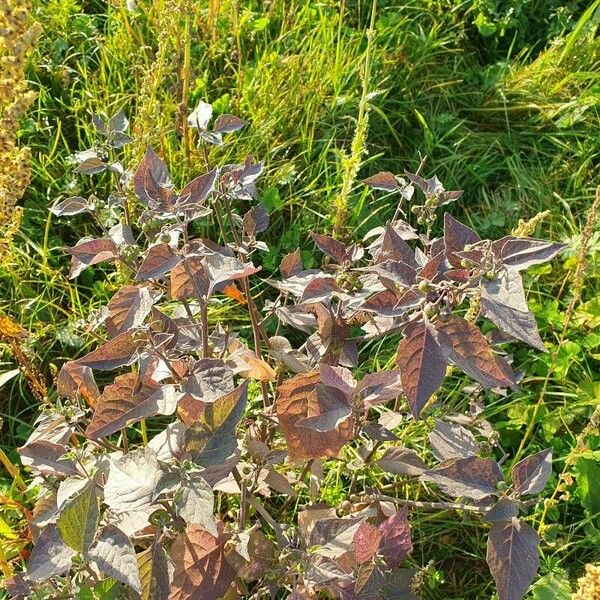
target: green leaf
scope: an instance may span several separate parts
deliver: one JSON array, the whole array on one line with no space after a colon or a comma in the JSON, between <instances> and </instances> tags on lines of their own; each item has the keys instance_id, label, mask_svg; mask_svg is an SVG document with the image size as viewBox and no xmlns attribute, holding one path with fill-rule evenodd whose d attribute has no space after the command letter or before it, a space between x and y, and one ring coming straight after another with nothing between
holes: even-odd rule
<instances>
[{"instance_id":1,"label":"green leaf","mask_svg":"<svg viewBox=\"0 0 600 600\"><path fill-rule=\"evenodd\" d=\"M57 522L57 526L60 536L68 546L79 553L83 553L87 551L94 539L99 519L99 501L94 482L90 480L86 486L77 494L67 501Z\"/></svg>"},{"instance_id":2,"label":"green leaf","mask_svg":"<svg viewBox=\"0 0 600 600\"><path fill-rule=\"evenodd\" d=\"M577 458L574 465L577 484L577 494L588 515L595 519L600 520L600 487L597 482L600 481L600 460L596 457L596 453L588 452Z\"/></svg>"},{"instance_id":3,"label":"green leaf","mask_svg":"<svg viewBox=\"0 0 600 600\"><path fill-rule=\"evenodd\" d=\"M531 591L532 600L571 600L571 589L568 582L568 577L566 572L562 571L558 573L550 573L542 577L532 586Z\"/></svg>"}]
</instances>

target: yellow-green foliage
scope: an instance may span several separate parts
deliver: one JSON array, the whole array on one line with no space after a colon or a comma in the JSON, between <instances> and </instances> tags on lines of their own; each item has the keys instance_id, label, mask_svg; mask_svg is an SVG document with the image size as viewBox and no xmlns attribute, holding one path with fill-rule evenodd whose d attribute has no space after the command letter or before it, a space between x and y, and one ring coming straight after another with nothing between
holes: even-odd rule
<instances>
[{"instance_id":1,"label":"yellow-green foliage","mask_svg":"<svg viewBox=\"0 0 600 600\"><path fill-rule=\"evenodd\" d=\"M19 225L21 217L21 209L16 206L17 201L21 198L29 182L29 162L30 154L28 148L18 148L16 144L16 135L20 118L34 99L34 93L27 90L27 85L24 75L27 54L33 45L41 30L39 24L30 22L29 11L30 7L25 0L4 0L0 8L0 240L0 256L5 253Z\"/></svg>"}]
</instances>

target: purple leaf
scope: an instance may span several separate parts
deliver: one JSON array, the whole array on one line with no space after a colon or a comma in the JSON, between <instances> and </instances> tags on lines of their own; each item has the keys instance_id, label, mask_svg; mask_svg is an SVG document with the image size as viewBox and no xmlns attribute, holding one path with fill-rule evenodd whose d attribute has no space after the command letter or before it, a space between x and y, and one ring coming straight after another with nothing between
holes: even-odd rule
<instances>
[{"instance_id":1,"label":"purple leaf","mask_svg":"<svg viewBox=\"0 0 600 600\"><path fill-rule=\"evenodd\" d=\"M435 429L428 436L434 454L438 460L443 461L452 458L466 457L475 455L478 451L478 445L472 433L460 425L452 425L436 419Z\"/></svg>"},{"instance_id":2,"label":"purple leaf","mask_svg":"<svg viewBox=\"0 0 600 600\"><path fill-rule=\"evenodd\" d=\"M408 326L404 332L405 337L399 345L395 363L399 366L401 376L402 386L407 398L411 412L417 420L422 410L432 396L439 388L445 376L447 364L440 348L432 332L430 324L425 323L416 323Z\"/></svg>"},{"instance_id":3,"label":"purple leaf","mask_svg":"<svg viewBox=\"0 0 600 600\"><path fill-rule=\"evenodd\" d=\"M91 212L90 202L81 197L70 197L50 208L50 212L57 216L70 216L87 212Z\"/></svg>"},{"instance_id":4,"label":"purple leaf","mask_svg":"<svg viewBox=\"0 0 600 600\"><path fill-rule=\"evenodd\" d=\"M453 266L458 267L460 266L461 259L453 255L456 253L464 250L465 246L474 244L480 241L479 235L474 231L453 218L449 213L444 213L444 235L443 239L445 252L448 259Z\"/></svg>"},{"instance_id":5,"label":"purple leaf","mask_svg":"<svg viewBox=\"0 0 600 600\"><path fill-rule=\"evenodd\" d=\"M106 371L114 369L132 364L136 356L139 343L135 341L132 332L125 332L108 341L97 349L89 353L76 361L79 365L87 366L97 370Z\"/></svg>"},{"instance_id":6,"label":"purple leaf","mask_svg":"<svg viewBox=\"0 0 600 600\"><path fill-rule=\"evenodd\" d=\"M362 399L366 407L370 407L387 402L396 398L403 392L402 388L399 369L389 371L380 371L375 373L367 374L360 382L357 387L356 392Z\"/></svg>"},{"instance_id":7,"label":"purple leaf","mask_svg":"<svg viewBox=\"0 0 600 600\"><path fill-rule=\"evenodd\" d=\"M159 243L149 248L147 254L135 276L136 279L142 280L146 279L157 278L163 275L178 265L181 259L167 243Z\"/></svg>"},{"instance_id":8,"label":"purple leaf","mask_svg":"<svg viewBox=\"0 0 600 600\"><path fill-rule=\"evenodd\" d=\"M404 508L387 519L378 527L382 534L382 538L379 550L379 554L383 557L388 566L393 569L397 567L408 555L412 550L412 546L410 530L410 526L407 517L408 511L406 507Z\"/></svg>"},{"instance_id":9,"label":"purple leaf","mask_svg":"<svg viewBox=\"0 0 600 600\"><path fill-rule=\"evenodd\" d=\"M520 495L538 494L542 492L552 472L552 449L547 449L527 457L513 466L511 474L515 494Z\"/></svg>"},{"instance_id":10,"label":"purple leaf","mask_svg":"<svg viewBox=\"0 0 600 600\"><path fill-rule=\"evenodd\" d=\"M387 171L383 171L364 180L362 182L373 189L390 192L394 192L400 188L399 182L393 173Z\"/></svg>"},{"instance_id":11,"label":"purple leaf","mask_svg":"<svg viewBox=\"0 0 600 600\"><path fill-rule=\"evenodd\" d=\"M376 464L383 470L393 474L399 475L420 476L427 470L427 466L421 459L414 450L401 447L392 447L387 449L381 459Z\"/></svg>"},{"instance_id":12,"label":"purple leaf","mask_svg":"<svg viewBox=\"0 0 600 600\"><path fill-rule=\"evenodd\" d=\"M516 385L516 375L504 359L494 354L488 341L478 328L459 316L453 316L447 321L436 321L437 332L436 337L444 357L458 366L468 375L477 381L486 388L499 387L511 387Z\"/></svg>"},{"instance_id":13,"label":"purple leaf","mask_svg":"<svg viewBox=\"0 0 600 600\"><path fill-rule=\"evenodd\" d=\"M218 117L215 121L213 127L213 131L219 133L231 133L239 130L248 125L248 122L243 120L236 116L227 114L225 114Z\"/></svg>"},{"instance_id":14,"label":"purple leaf","mask_svg":"<svg viewBox=\"0 0 600 600\"><path fill-rule=\"evenodd\" d=\"M517 502L508 498L501 498L489 510L484 513L483 517L485 521L490 522L508 521L515 517L517 517L519 513L519 506Z\"/></svg>"},{"instance_id":15,"label":"purple leaf","mask_svg":"<svg viewBox=\"0 0 600 600\"><path fill-rule=\"evenodd\" d=\"M140 326L151 311L154 301L148 288L135 286L124 286L113 296L107 306L109 314L105 321L105 325L109 338L113 338L120 334L129 330Z\"/></svg>"},{"instance_id":16,"label":"purple leaf","mask_svg":"<svg viewBox=\"0 0 600 600\"><path fill-rule=\"evenodd\" d=\"M264 232L269 227L269 215L265 208L262 204L257 204L250 209L244 216L242 225L245 234L250 237L254 237L258 233Z\"/></svg>"},{"instance_id":17,"label":"purple leaf","mask_svg":"<svg viewBox=\"0 0 600 600\"><path fill-rule=\"evenodd\" d=\"M416 269L419 266L415 258L414 252L390 223L385 226L385 231L382 238L381 246L376 257L376 263L381 263L388 260L400 261Z\"/></svg>"},{"instance_id":18,"label":"purple leaf","mask_svg":"<svg viewBox=\"0 0 600 600\"><path fill-rule=\"evenodd\" d=\"M487 548L487 562L497 585L499 600L522 600L531 584L539 566L538 548L540 539L532 527L512 517L509 521L495 523L489 533Z\"/></svg>"},{"instance_id":19,"label":"purple leaf","mask_svg":"<svg viewBox=\"0 0 600 600\"><path fill-rule=\"evenodd\" d=\"M56 525L50 524L43 530L34 547L30 556L26 575L28 579L34 582L41 582L56 576L62 575L70 569L72 557L77 553L66 545L59 535Z\"/></svg>"},{"instance_id":20,"label":"purple leaf","mask_svg":"<svg viewBox=\"0 0 600 600\"><path fill-rule=\"evenodd\" d=\"M486 459L475 457L468 457L444 462L434 469L425 472L423 476L425 480L434 482L446 493L455 497L467 497L476 500L480 500L497 493L497 484L503 480L503 473L494 459Z\"/></svg>"},{"instance_id":21,"label":"purple leaf","mask_svg":"<svg viewBox=\"0 0 600 600\"><path fill-rule=\"evenodd\" d=\"M301 419L297 422L297 426L306 428L319 433L324 433L332 431L336 429L352 415L352 408L343 392L336 388L318 384L314 392L318 406L318 414Z\"/></svg>"},{"instance_id":22,"label":"purple leaf","mask_svg":"<svg viewBox=\"0 0 600 600\"><path fill-rule=\"evenodd\" d=\"M567 247L563 244L550 242L543 240L532 238L520 238L511 236L507 236L493 243L493 249L507 267L514 267L519 270L527 269L531 266L549 261Z\"/></svg>"},{"instance_id":23,"label":"purple leaf","mask_svg":"<svg viewBox=\"0 0 600 600\"><path fill-rule=\"evenodd\" d=\"M81 273L86 266L91 266L102 262L115 260L118 256L118 250L114 242L110 238L88 239L84 238L78 242L76 246L64 249L66 253L72 256L71 270L68 278L72 279Z\"/></svg>"},{"instance_id":24,"label":"purple leaf","mask_svg":"<svg viewBox=\"0 0 600 600\"><path fill-rule=\"evenodd\" d=\"M286 255L282 260L279 268L281 275L283 279L287 279L295 275L300 274L303 268L300 250L297 250L292 253Z\"/></svg>"},{"instance_id":25,"label":"purple leaf","mask_svg":"<svg viewBox=\"0 0 600 600\"><path fill-rule=\"evenodd\" d=\"M218 174L218 169L213 169L208 173L195 178L181 190L178 197L178 201L185 206L192 204L200 204L205 200L214 189L214 185Z\"/></svg>"},{"instance_id":26,"label":"purple leaf","mask_svg":"<svg viewBox=\"0 0 600 600\"><path fill-rule=\"evenodd\" d=\"M167 206L171 204L174 198L174 193L171 188L171 182L168 169L165 163L154 151L152 147L148 147L147 151L134 175L133 180L134 191L138 197L144 204L152 206L157 203L160 205Z\"/></svg>"},{"instance_id":27,"label":"purple leaf","mask_svg":"<svg viewBox=\"0 0 600 600\"><path fill-rule=\"evenodd\" d=\"M339 264L343 264L349 260L348 250L345 244L329 236L316 233L311 231L310 234L314 242L321 251Z\"/></svg>"},{"instance_id":28,"label":"purple leaf","mask_svg":"<svg viewBox=\"0 0 600 600\"><path fill-rule=\"evenodd\" d=\"M520 274L515 268L503 270L495 280L482 279L481 292L481 305L483 314L504 332L522 341L543 352L547 352L539 333L534 315L529 312Z\"/></svg>"}]
</instances>

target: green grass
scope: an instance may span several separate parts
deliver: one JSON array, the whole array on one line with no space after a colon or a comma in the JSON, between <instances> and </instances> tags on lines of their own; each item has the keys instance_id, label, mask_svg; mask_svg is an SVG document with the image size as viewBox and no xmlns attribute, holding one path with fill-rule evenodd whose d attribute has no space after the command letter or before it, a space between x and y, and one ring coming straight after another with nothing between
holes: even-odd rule
<instances>
[{"instance_id":1,"label":"green grass","mask_svg":"<svg viewBox=\"0 0 600 600\"><path fill-rule=\"evenodd\" d=\"M332 230L336 203L345 188L348 205L347 226L358 237L393 214L395 207L389 198L368 194L346 168L348 160L356 160L360 179L384 168L398 173L416 168L422 155L427 155L426 173L436 173L448 188L466 190L454 213L485 235L496 236L508 232L519 220L549 209L538 235L576 243L597 186L600 148L600 62L597 29L600 2L571 2L555 17L528 17L528 7L506 32L483 37L480 3L455 0L378 2L368 81L364 74L372 1L316 2L273 0L265 10L263 1L225 2L212 24L205 1L190 19L189 108L202 98L213 103L217 113L232 112L250 121L251 127L211 154L211 160L239 160L249 154L266 162L266 173L261 182L262 198L272 211L265 270L274 271L283 255L300 244L309 267L314 258L308 236L310 229ZM116 276L88 269L75 284L66 279L67 262L61 250L94 229L84 216L56 222L47 210L58 198L81 193L108 194L107 179L89 180L71 174L70 155L94 143L90 114L125 108L138 140L131 151L138 159L147 141L160 148L172 167L176 184L202 171L202 160L194 149L188 153L179 133L185 18L175 18L178 0L138 1L143 10L131 15L121 2L37 0L35 14L45 31L32 60L29 79L40 95L22 126L21 141L33 148L33 182L25 200L25 218L11 263L0 266L0 307L33 333L29 345L48 377L63 361L83 352L94 341L82 333L81 321L108 300L115 288ZM595 236L583 294L565 343L558 349L558 337L572 292L569 282L577 259L571 256L529 276L530 297L545 340L557 350L556 362L515 345L515 363L528 374L519 391L506 398L489 396L485 414L500 431L502 447L512 456L529 426L533 431L525 447L529 453L552 444L555 451L555 475L546 492L549 498L581 430L600 401L598 322L599 239ZM490 598L493 592L484 561L485 526L448 514L414 515L415 566L428 566L422 597L436 600ZM565 489L569 496L546 512L541 575L576 578L586 562L600 561L598 520L588 513L573 484ZM1 445L12 456L29 431L37 409L20 376L0 386ZM422 452L431 421L401 428L402 442ZM464 408L463 379L453 378L445 388L444 406ZM363 351L373 364L384 365L394 352L392 345L373 344ZM348 483L332 467L324 481L332 502ZM226 307L211 317L243 320L245 316ZM533 412L550 367L547 390L537 414ZM364 128L367 140L352 147L357 126ZM395 480L382 474L368 484L392 485ZM8 353L3 354L1 372L15 369ZM400 482L398 493L413 495L419 491ZM542 506L530 518L535 525L542 519ZM361 98L367 101L362 119L358 122ZM593 437L589 445L597 451L599 440Z\"/></svg>"}]
</instances>

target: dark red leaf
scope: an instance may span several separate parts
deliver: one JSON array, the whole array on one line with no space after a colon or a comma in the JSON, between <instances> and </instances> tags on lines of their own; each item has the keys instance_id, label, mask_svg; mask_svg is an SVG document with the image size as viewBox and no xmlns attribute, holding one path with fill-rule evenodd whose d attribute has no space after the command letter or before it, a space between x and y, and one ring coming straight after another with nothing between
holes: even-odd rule
<instances>
[{"instance_id":1,"label":"dark red leaf","mask_svg":"<svg viewBox=\"0 0 600 600\"><path fill-rule=\"evenodd\" d=\"M516 375L504 359L494 354L488 341L478 328L459 316L453 316L447 321L436 321L437 340L444 356L459 367L466 373L486 388L497 387L508 387L516 385Z\"/></svg>"},{"instance_id":2,"label":"dark red leaf","mask_svg":"<svg viewBox=\"0 0 600 600\"><path fill-rule=\"evenodd\" d=\"M492 575L496 582L499 600L522 600L528 590L539 567L539 560L538 549L540 538L532 527L512 517L512 520L495 523L489 533L487 549L487 561Z\"/></svg>"},{"instance_id":3,"label":"dark red leaf","mask_svg":"<svg viewBox=\"0 0 600 600\"><path fill-rule=\"evenodd\" d=\"M378 551L383 534L378 528L364 521L356 531L354 535L354 554L357 564L363 564L369 562Z\"/></svg>"},{"instance_id":4,"label":"dark red leaf","mask_svg":"<svg viewBox=\"0 0 600 600\"><path fill-rule=\"evenodd\" d=\"M542 492L552 472L552 449L547 449L527 457L513 466L511 473L514 490L517 495L537 494Z\"/></svg>"},{"instance_id":5,"label":"dark red leaf","mask_svg":"<svg viewBox=\"0 0 600 600\"><path fill-rule=\"evenodd\" d=\"M407 517L408 511L405 507L384 521L378 528L382 534L382 538L379 550L379 554L384 558L389 568L394 569L404 560L413 549L411 540L410 527Z\"/></svg>"},{"instance_id":6,"label":"dark red leaf","mask_svg":"<svg viewBox=\"0 0 600 600\"><path fill-rule=\"evenodd\" d=\"M134 278L142 280L160 277L178 265L182 258L176 254L172 247L167 244L162 242L149 248L147 254Z\"/></svg>"},{"instance_id":7,"label":"dark red leaf","mask_svg":"<svg viewBox=\"0 0 600 600\"><path fill-rule=\"evenodd\" d=\"M135 360L139 343L135 341L132 332L125 332L108 341L97 349L89 353L76 361L78 364L90 367L97 370L106 371L129 365Z\"/></svg>"},{"instance_id":8,"label":"dark red leaf","mask_svg":"<svg viewBox=\"0 0 600 600\"><path fill-rule=\"evenodd\" d=\"M411 412L415 418L419 418L422 410L432 396L439 388L445 376L447 363L428 323L417 323L408 326L404 332L405 336L398 348L396 363L399 367L401 376L402 386L407 398Z\"/></svg>"},{"instance_id":9,"label":"dark red leaf","mask_svg":"<svg viewBox=\"0 0 600 600\"><path fill-rule=\"evenodd\" d=\"M398 190L400 186L397 179L393 173L384 171L363 180L363 183L367 185L373 189L391 192Z\"/></svg>"}]
</instances>

